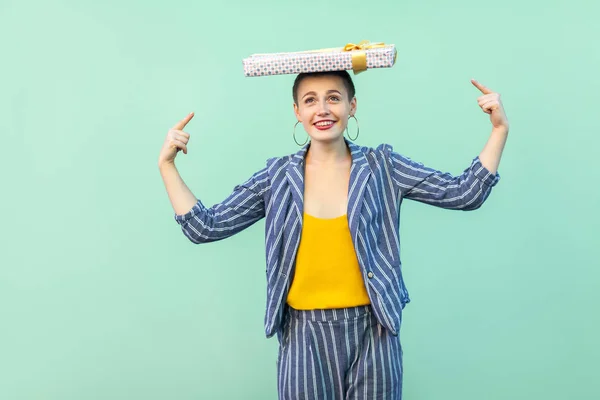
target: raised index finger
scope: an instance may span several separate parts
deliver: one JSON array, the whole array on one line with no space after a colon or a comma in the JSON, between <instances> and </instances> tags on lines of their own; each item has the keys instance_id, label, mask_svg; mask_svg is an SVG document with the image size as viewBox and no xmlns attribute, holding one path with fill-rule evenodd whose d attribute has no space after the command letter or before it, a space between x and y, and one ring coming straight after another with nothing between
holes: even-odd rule
<instances>
[{"instance_id":1,"label":"raised index finger","mask_svg":"<svg viewBox=\"0 0 600 400\"><path fill-rule=\"evenodd\" d=\"M475 79L471 79L471 81L475 87L476 87L484 94L488 94L493 93L493 91L485 86L481 84L477 81Z\"/></svg>"},{"instance_id":2,"label":"raised index finger","mask_svg":"<svg viewBox=\"0 0 600 400\"><path fill-rule=\"evenodd\" d=\"M182 130L193 117L194 116L194 112L192 112L189 114L183 119L176 124L174 125L172 129L177 130Z\"/></svg>"}]
</instances>

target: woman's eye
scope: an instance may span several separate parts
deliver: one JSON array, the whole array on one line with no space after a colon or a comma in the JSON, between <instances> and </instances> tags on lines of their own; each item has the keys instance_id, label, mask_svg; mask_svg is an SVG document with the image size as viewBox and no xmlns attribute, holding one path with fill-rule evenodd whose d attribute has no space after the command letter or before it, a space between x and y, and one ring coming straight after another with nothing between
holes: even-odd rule
<instances>
[{"instance_id":1,"label":"woman's eye","mask_svg":"<svg viewBox=\"0 0 600 400\"><path fill-rule=\"evenodd\" d=\"M314 99L313 98L309 98L305 100L305 103L308 103L314 101Z\"/></svg>"},{"instance_id":2,"label":"woman's eye","mask_svg":"<svg viewBox=\"0 0 600 400\"><path fill-rule=\"evenodd\" d=\"M338 96L330 96L330 99L334 101L338 101L340 100Z\"/></svg>"}]
</instances>

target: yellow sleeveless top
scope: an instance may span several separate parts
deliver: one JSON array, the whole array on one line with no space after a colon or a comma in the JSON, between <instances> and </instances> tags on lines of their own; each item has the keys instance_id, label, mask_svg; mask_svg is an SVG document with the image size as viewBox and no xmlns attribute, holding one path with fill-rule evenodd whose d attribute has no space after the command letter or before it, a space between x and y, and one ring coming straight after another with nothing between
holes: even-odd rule
<instances>
[{"instance_id":1,"label":"yellow sleeveless top","mask_svg":"<svg viewBox=\"0 0 600 400\"><path fill-rule=\"evenodd\" d=\"M331 219L322 219L314 217L305 213L301 237L297 255L295 272L287 299L287 303L295 309L304 310L351 307L370 304L370 300L367 293L354 248L346 215Z\"/></svg>"}]
</instances>

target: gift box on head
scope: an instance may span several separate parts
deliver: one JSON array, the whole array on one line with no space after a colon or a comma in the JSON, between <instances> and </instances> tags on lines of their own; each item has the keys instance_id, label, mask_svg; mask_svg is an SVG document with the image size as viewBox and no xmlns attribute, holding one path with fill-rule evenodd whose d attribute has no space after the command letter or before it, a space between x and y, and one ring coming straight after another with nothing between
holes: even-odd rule
<instances>
[{"instance_id":1,"label":"gift box on head","mask_svg":"<svg viewBox=\"0 0 600 400\"><path fill-rule=\"evenodd\" d=\"M327 71L350 70L357 74L368 69L379 68L390 68L395 64L397 52L394 44L374 43L363 41L357 44L350 43L342 47L296 52L255 54L243 59L244 74L248 77L319 72Z\"/></svg>"}]
</instances>

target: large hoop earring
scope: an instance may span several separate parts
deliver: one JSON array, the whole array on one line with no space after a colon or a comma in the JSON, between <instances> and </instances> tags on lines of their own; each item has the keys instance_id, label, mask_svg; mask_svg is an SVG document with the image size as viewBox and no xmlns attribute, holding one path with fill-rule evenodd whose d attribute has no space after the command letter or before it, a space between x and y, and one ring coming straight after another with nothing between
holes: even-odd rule
<instances>
[{"instance_id":1,"label":"large hoop earring","mask_svg":"<svg viewBox=\"0 0 600 400\"><path fill-rule=\"evenodd\" d=\"M352 116L349 116L348 121L350 118L354 118L356 122L357 128L356 136L353 138L351 138L349 133L348 126L348 124L346 128L346 133L348 137L351 141L355 141L358 138L359 134L359 126L358 121L354 115L350 115Z\"/></svg>"},{"instance_id":2,"label":"large hoop earring","mask_svg":"<svg viewBox=\"0 0 600 400\"><path fill-rule=\"evenodd\" d=\"M298 120L294 126L293 132L293 136L294 140L298 146L304 146L308 141L309 137L307 134L307 137L304 143L299 143L296 138L295 133L296 135L296 126L301 122L299 121Z\"/></svg>"}]
</instances>

